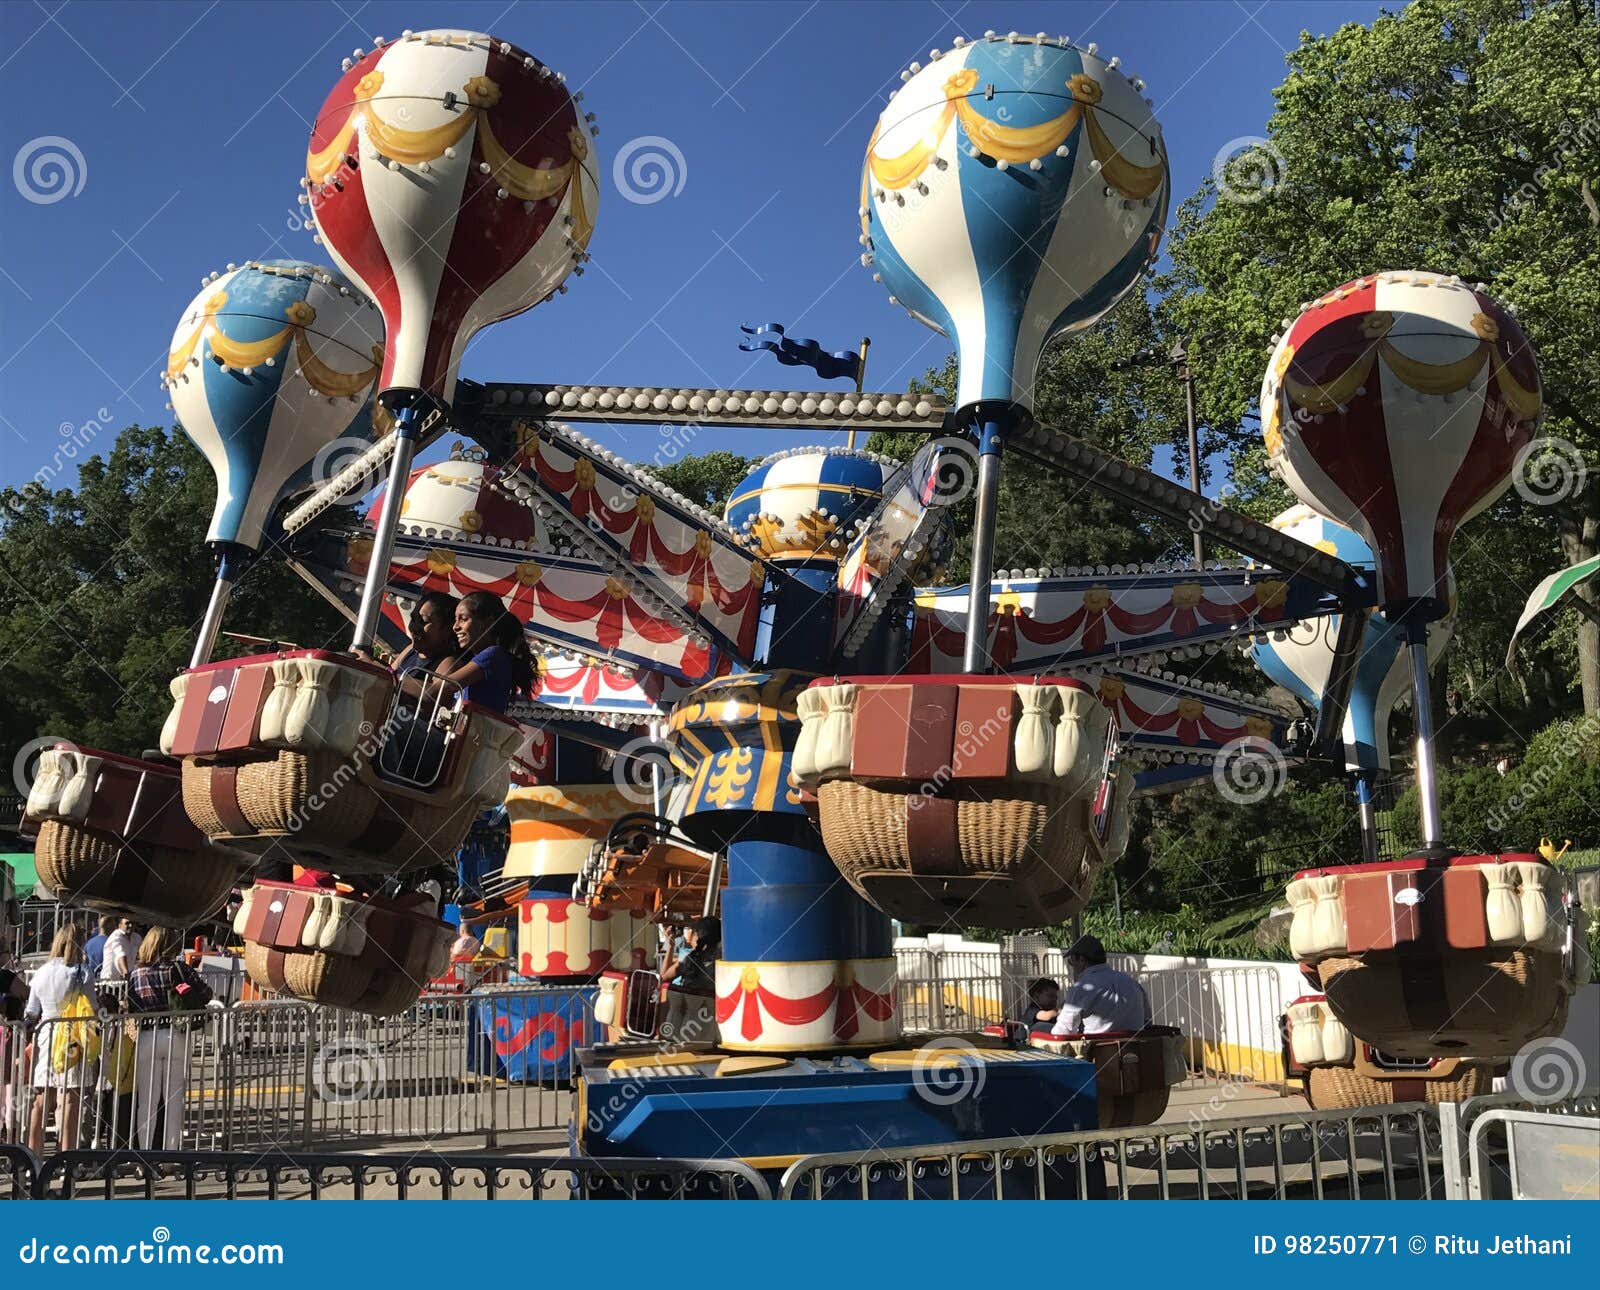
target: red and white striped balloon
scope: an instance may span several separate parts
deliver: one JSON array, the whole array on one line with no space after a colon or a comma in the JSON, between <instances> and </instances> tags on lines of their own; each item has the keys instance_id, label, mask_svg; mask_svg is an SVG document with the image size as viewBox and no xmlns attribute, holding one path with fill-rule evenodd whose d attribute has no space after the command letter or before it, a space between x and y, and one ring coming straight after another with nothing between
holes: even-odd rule
<instances>
[{"instance_id":1,"label":"red and white striped balloon","mask_svg":"<svg viewBox=\"0 0 1600 1290\"><path fill-rule=\"evenodd\" d=\"M462 351L476 331L547 299L585 257L600 193L590 143L591 127L559 76L522 50L484 34L450 29L410 33L354 59L316 117L307 155L306 197L322 240L341 269L378 304L387 326L387 348L378 388L420 389L449 403Z\"/></svg>"},{"instance_id":2,"label":"red and white striped balloon","mask_svg":"<svg viewBox=\"0 0 1600 1290\"><path fill-rule=\"evenodd\" d=\"M1507 488L1518 454L1535 436L1542 405L1537 359L1518 323L1502 305L1458 279L1426 272L1387 272L1356 279L1308 305L1277 343L1260 396L1263 432L1272 464L1301 501L1362 534L1376 556L1380 603L1394 610L1410 600L1427 599L1444 608L1448 547L1456 528L1495 500Z\"/></svg>"}]
</instances>

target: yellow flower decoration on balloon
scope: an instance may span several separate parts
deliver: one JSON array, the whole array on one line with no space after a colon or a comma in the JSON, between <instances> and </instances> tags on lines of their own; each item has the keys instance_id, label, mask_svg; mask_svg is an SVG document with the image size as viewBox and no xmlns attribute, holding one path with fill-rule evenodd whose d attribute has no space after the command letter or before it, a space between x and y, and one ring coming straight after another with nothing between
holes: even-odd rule
<instances>
[{"instance_id":1,"label":"yellow flower decoration on balloon","mask_svg":"<svg viewBox=\"0 0 1600 1290\"><path fill-rule=\"evenodd\" d=\"M647 496L640 496L637 500L635 507L636 516L641 523L650 524L656 512L656 506L654 500Z\"/></svg>"},{"instance_id":2,"label":"yellow flower decoration on balloon","mask_svg":"<svg viewBox=\"0 0 1600 1290\"><path fill-rule=\"evenodd\" d=\"M525 561L518 564L515 569L515 579L521 586L532 587L538 584L542 577L542 568L536 561Z\"/></svg>"},{"instance_id":3,"label":"yellow flower decoration on balloon","mask_svg":"<svg viewBox=\"0 0 1600 1290\"><path fill-rule=\"evenodd\" d=\"M1190 697L1183 697L1178 702L1177 711L1180 718L1184 720L1198 720L1204 712L1204 705L1200 700Z\"/></svg>"},{"instance_id":4,"label":"yellow flower decoration on balloon","mask_svg":"<svg viewBox=\"0 0 1600 1290\"><path fill-rule=\"evenodd\" d=\"M1086 73L1079 72L1069 78L1066 84L1075 101L1091 105L1098 103L1102 99L1103 91L1101 85Z\"/></svg>"},{"instance_id":5,"label":"yellow flower decoration on balloon","mask_svg":"<svg viewBox=\"0 0 1600 1290\"><path fill-rule=\"evenodd\" d=\"M285 315L291 324L298 327L307 327L316 319L316 310L306 302L302 300L291 302L285 309Z\"/></svg>"},{"instance_id":6,"label":"yellow flower decoration on balloon","mask_svg":"<svg viewBox=\"0 0 1600 1290\"><path fill-rule=\"evenodd\" d=\"M1396 319L1394 313L1387 311L1373 311L1363 318L1361 324L1361 331L1363 336L1369 339L1379 339L1387 335L1394 325Z\"/></svg>"},{"instance_id":7,"label":"yellow flower decoration on balloon","mask_svg":"<svg viewBox=\"0 0 1600 1290\"><path fill-rule=\"evenodd\" d=\"M458 519L458 527L468 533L475 533L480 531L483 523L481 514L475 510L469 510L462 513Z\"/></svg>"},{"instance_id":8,"label":"yellow flower decoration on balloon","mask_svg":"<svg viewBox=\"0 0 1600 1290\"><path fill-rule=\"evenodd\" d=\"M1124 681L1119 678L1107 675L1100 678L1098 689L1098 695L1104 702L1115 702L1124 695L1126 687Z\"/></svg>"},{"instance_id":9,"label":"yellow flower decoration on balloon","mask_svg":"<svg viewBox=\"0 0 1600 1290\"><path fill-rule=\"evenodd\" d=\"M1170 603L1177 608L1193 608L1203 600L1203 590L1199 583L1183 583L1175 586L1172 590Z\"/></svg>"},{"instance_id":10,"label":"yellow flower decoration on balloon","mask_svg":"<svg viewBox=\"0 0 1600 1290\"><path fill-rule=\"evenodd\" d=\"M1500 330L1496 321L1488 315L1482 312L1477 312L1471 320L1471 327L1481 340L1492 342L1497 341L1500 337Z\"/></svg>"},{"instance_id":11,"label":"yellow flower decoration on balloon","mask_svg":"<svg viewBox=\"0 0 1600 1290\"><path fill-rule=\"evenodd\" d=\"M472 77L463 88L469 101L475 108L486 109L495 107L501 99L501 90L497 83L487 76Z\"/></svg>"},{"instance_id":12,"label":"yellow flower decoration on balloon","mask_svg":"<svg viewBox=\"0 0 1600 1290\"><path fill-rule=\"evenodd\" d=\"M1107 608L1111 600L1111 594L1108 588L1101 586L1097 586L1087 589L1083 594L1083 604L1092 611L1099 612Z\"/></svg>"},{"instance_id":13,"label":"yellow flower decoration on balloon","mask_svg":"<svg viewBox=\"0 0 1600 1290\"><path fill-rule=\"evenodd\" d=\"M977 87L979 79L978 71L971 68L962 68L949 78L945 85L945 93L947 98L964 97Z\"/></svg>"},{"instance_id":14,"label":"yellow flower decoration on balloon","mask_svg":"<svg viewBox=\"0 0 1600 1290\"><path fill-rule=\"evenodd\" d=\"M428 553L426 560L427 566L430 572L443 575L454 571L457 566L455 553L444 549L436 548Z\"/></svg>"},{"instance_id":15,"label":"yellow flower decoration on balloon","mask_svg":"<svg viewBox=\"0 0 1600 1290\"><path fill-rule=\"evenodd\" d=\"M587 158L589 150L588 139L580 125L569 128L568 139L573 158L580 161Z\"/></svg>"},{"instance_id":16,"label":"yellow flower decoration on balloon","mask_svg":"<svg viewBox=\"0 0 1600 1290\"><path fill-rule=\"evenodd\" d=\"M629 595L629 589L623 582L614 577L607 577L604 590L611 599L618 600L626 599Z\"/></svg>"},{"instance_id":17,"label":"yellow flower decoration on balloon","mask_svg":"<svg viewBox=\"0 0 1600 1290\"><path fill-rule=\"evenodd\" d=\"M358 82L355 88L355 98L357 102L368 100L375 96L384 83L384 76L381 71L374 69L363 76Z\"/></svg>"},{"instance_id":18,"label":"yellow flower decoration on balloon","mask_svg":"<svg viewBox=\"0 0 1600 1290\"><path fill-rule=\"evenodd\" d=\"M593 463L586 458L580 458L575 462L574 471L576 483L579 488L586 490L594 488L596 480L596 471Z\"/></svg>"},{"instance_id":19,"label":"yellow flower decoration on balloon","mask_svg":"<svg viewBox=\"0 0 1600 1290\"><path fill-rule=\"evenodd\" d=\"M741 971L740 982L742 990L747 993L752 993L759 987L759 976L757 968L752 965L748 965Z\"/></svg>"}]
</instances>

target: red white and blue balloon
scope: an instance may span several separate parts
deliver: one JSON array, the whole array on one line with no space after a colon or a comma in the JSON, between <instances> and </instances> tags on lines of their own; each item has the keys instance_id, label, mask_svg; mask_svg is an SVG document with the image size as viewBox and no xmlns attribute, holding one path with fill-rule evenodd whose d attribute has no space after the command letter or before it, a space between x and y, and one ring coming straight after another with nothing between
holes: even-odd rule
<instances>
[{"instance_id":1,"label":"red white and blue balloon","mask_svg":"<svg viewBox=\"0 0 1600 1290\"><path fill-rule=\"evenodd\" d=\"M216 476L217 496L207 541L258 549L277 500L305 474L320 450L344 435L368 436L370 400L383 359L383 326L375 305L327 268L295 261L253 261L210 276L182 315L170 347L164 381L179 424L205 455Z\"/></svg>"},{"instance_id":2,"label":"red white and blue balloon","mask_svg":"<svg viewBox=\"0 0 1600 1290\"><path fill-rule=\"evenodd\" d=\"M463 349L476 331L547 299L586 258L600 193L590 141L593 128L559 75L511 43L467 30L416 31L346 61L346 71L318 113L308 149L305 199L324 243L340 268L377 302L385 321L389 346L379 389L418 389L449 403Z\"/></svg>"},{"instance_id":3,"label":"red white and blue balloon","mask_svg":"<svg viewBox=\"0 0 1600 1290\"><path fill-rule=\"evenodd\" d=\"M1342 731L1346 767L1350 770L1389 770L1390 760L1387 727L1396 703L1411 690L1411 668L1400 625L1380 612L1373 612L1367 621ZM1340 615L1307 620L1250 646L1251 660L1274 682L1283 686L1316 710L1320 707L1332 669ZM1272 520L1272 527L1353 566L1370 570L1373 566L1372 550L1358 534L1302 504L1290 507ZM1430 667L1441 658L1453 634L1454 582L1447 569L1449 614L1428 625L1428 656Z\"/></svg>"},{"instance_id":4,"label":"red white and blue balloon","mask_svg":"<svg viewBox=\"0 0 1600 1290\"><path fill-rule=\"evenodd\" d=\"M960 367L957 403L962 407L993 400L1031 408L1036 370L1042 350L1053 338L1092 325L1129 290L1155 254L1167 208L1170 181L1160 131L1140 83L1119 71L1119 60L1051 38L1011 33L935 51L925 67L915 63L881 115L867 149L859 201L864 258L900 305L956 343Z\"/></svg>"},{"instance_id":5,"label":"red white and blue balloon","mask_svg":"<svg viewBox=\"0 0 1600 1290\"><path fill-rule=\"evenodd\" d=\"M1532 347L1511 313L1485 293L1455 278L1427 272L1385 272L1357 279L1306 306L1278 341L1264 380L1260 404L1269 461L1301 501L1359 532L1375 554L1380 603L1397 611L1412 600L1426 600L1435 615L1444 609L1448 549L1455 530L1506 491L1518 454L1535 436L1543 403L1538 366Z\"/></svg>"}]
</instances>

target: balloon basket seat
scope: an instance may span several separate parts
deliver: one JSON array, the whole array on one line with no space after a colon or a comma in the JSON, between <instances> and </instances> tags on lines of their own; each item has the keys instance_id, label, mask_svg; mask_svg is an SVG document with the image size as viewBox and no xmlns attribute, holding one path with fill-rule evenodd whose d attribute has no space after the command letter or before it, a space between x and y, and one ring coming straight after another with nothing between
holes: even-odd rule
<instances>
[{"instance_id":1,"label":"balloon basket seat","mask_svg":"<svg viewBox=\"0 0 1600 1290\"><path fill-rule=\"evenodd\" d=\"M402 691L389 671L356 658L324 651L290 651L213 663L181 674L171 684L175 702L162 734L162 750L182 759L183 804L194 824L212 840L258 855L276 854L345 874L393 874L450 862L483 806L501 801L506 791L508 758L521 738L518 723L445 692L445 682L427 699Z\"/></svg>"},{"instance_id":2,"label":"balloon basket seat","mask_svg":"<svg viewBox=\"0 0 1600 1290\"><path fill-rule=\"evenodd\" d=\"M586 903L553 892L532 893L518 904L518 969L520 976L532 978L598 977L602 972L641 969L654 959L655 929L645 920L623 911L593 909Z\"/></svg>"},{"instance_id":3,"label":"balloon basket seat","mask_svg":"<svg viewBox=\"0 0 1600 1290\"><path fill-rule=\"evenodd\" d=\"M309 1002L383 1017L405 1011L432 981L447 971L455 928L435 916L433 902L423 895L393 899L362 897L331 889L260 880L248 890L232 926L244 942L244 964L251 981L260 989Z\"/></svg>"},{"instance_id":4,"label":"balloon basket seat","mask_svg":"<svg viewBox=\"0 0 1600 1290\"><path fill-rule=\"evenodd\" d=\"M1288 1074L1303 1078L1308 1101L1317 1111L1412 1102L1457 1102L1492 1091L1496 1063L1463 1057L1395 1058L1353 1038L1321 993L1299 996L1288 1007L1285 1018L1288 1046Z\"/></svg>"},{"instance_id":5,"label":"balloon basket seat","mask_svg":"<svg viewBox=\"0 0 1600 1290\"><path fill-rule=\"evenodd\" d=\"M1098 1117L1100 1128L1123 1128L1156 1123L1166 1111L1172 1087L1188 1079L1186 1044L1181 1032L1172 1026L1150 1026L1141 1030L1095 1034L1056 1035L1047 1029L1027 1033L1026 1046L1091 1062L1095 1067ZM986 1026L985 1035L1003 1036L1021 1026Z\"/></svg>"},{"instance_id":6,"label":"balloon basket seat","mask_svg":"<svg viewBox=\"0 0 1600 1290\"><path fill-rule=\"evenodd\" d=\"M1509 1056L1534 1039L1561 1034L1572 994L1591 975L1582 914L1561 872L1536 855L1517 853L1432 860L1420 858L1302 872L1288 886L1291 951L1321 987L1331 1013L1358 1039L1393 1058Z\"/></svg>"},{"instance_id":7,"label":"balloon basket seat","mask_svg":"<svg viewBox=\"0 0 1600 1290\"><path fill-rule=\"evenodd\" d=\"M65 903L153 924L181 927L204 920L223 906L241 871L244 856L208 841L183 812L178 767L91 749L61 747L43 752L24 814L23 830L36 833L35 856L39 879Z\"/></svg>"},{"instance_id":8,"label":"balloon basket seat","mask_svg":"<svg viewBox=\"0 0 1600 1290\"><path fill-rule=\"evenodd\" d=\"M1058 922L1083 910L1101 863L1119 853L1126 840L1127 787L1115 773L1110 713L1091 689L1073 680L1049 679L1022 685L1001 677L930 676L819 681L801 693L797 707L803 728L793 758L794 781L816 797L819 825L828 854L857 893L888 915L908 922L942 925L952 918L1008 930Z\"/></svg>"}]
</instances>

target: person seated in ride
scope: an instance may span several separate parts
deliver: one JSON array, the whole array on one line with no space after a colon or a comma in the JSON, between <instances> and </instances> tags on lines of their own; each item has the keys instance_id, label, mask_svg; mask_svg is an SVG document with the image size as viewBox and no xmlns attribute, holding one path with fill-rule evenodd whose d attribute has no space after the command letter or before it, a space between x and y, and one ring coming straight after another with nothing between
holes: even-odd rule
<instances>
[{"instance_id":1,"label":"person seated in ride","mask_svg":"<svg viewBox=\"0 0 1600 1290\"><path fill-rule=\"evenodd\" d=\"M482 591L469 593L458 603L453 624L460 654L449 671L440 673L461 686L465 699L504 714L514 692L531 693L535 678L534 666L521 625L505 608L498 596Z\"/></svg>"},{"instance_id":2,"label":"person seated in ride","mask_svg":"<svg viewBox=\"0 0 1600 1290\"><path fill-rule=\"evenodd\" d=\"M420 598L409 619L410 644L399 655L393 666L395 673L401 676L420 671L440 673L448 672L455 662L458 651L454 622L458 602L456 597L441 591L429 591Z\"/></svg>"},{"instance_id":3,"label":"person seated in ride","mask_svg":"<svg viewBox=\"0 0 1600 1290\"><path fill-rule=\"evenodd\" d=\"M1029 1031L1048 1028L1058 1018L1060 987L1058 982L1051 978L1039 978L1030 983L1027 990L1027 1005L1022 1011L1019 1021Z\"/></svg>"},{"instance_id":4,"label":"person seated in ride","mask_svg":"<svg viewBox=\"0 0 1600 1290\"><path fill-rule=\"evenodd\" d=\"M667 985L667 1012L661 1027L661 1038L680 1043L715 1042L717 1034L714 1010L715 966L720 951L720 918L708 916L691 921L683 932L689 951L681 958L674 956L663 967L661 978Z\"/></svg>"},{"instance_id":5,"label":"person seated in ride","mask_svg":"<svg viewBox=\"0 0 1600 1290\"><path fill-rule=\"evenodd\" d=\"M1142 987L1132 977L1108 966L1106 950L1096 937L1084 934L1067 950L1067 960L1074 979L1061 998L1059 1011L1052 1030L1053 1035L1086 1035L1138 1031L1150 1024L1149 1004Z\"/></svg>"}]
</instances>

